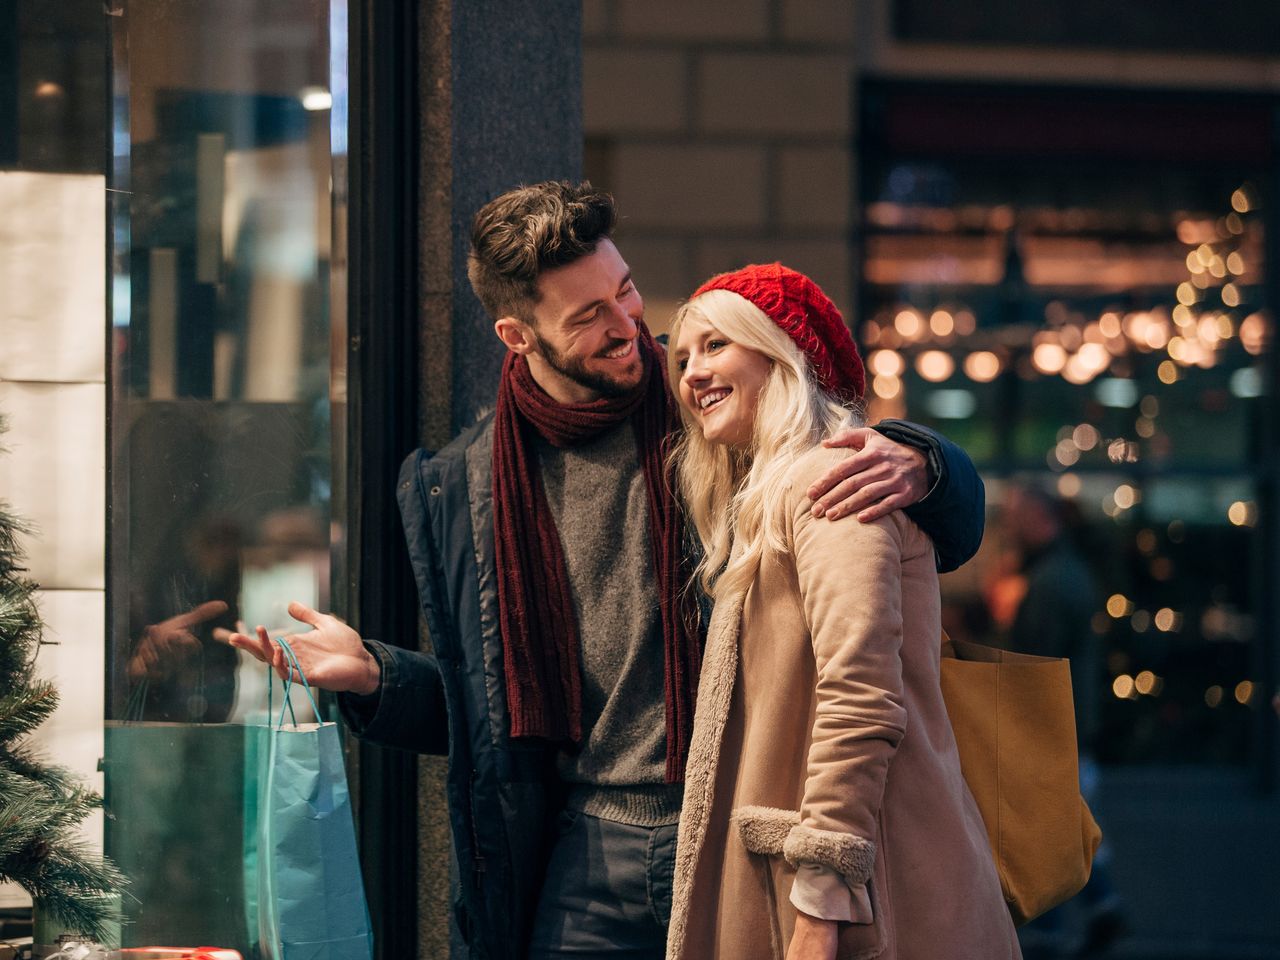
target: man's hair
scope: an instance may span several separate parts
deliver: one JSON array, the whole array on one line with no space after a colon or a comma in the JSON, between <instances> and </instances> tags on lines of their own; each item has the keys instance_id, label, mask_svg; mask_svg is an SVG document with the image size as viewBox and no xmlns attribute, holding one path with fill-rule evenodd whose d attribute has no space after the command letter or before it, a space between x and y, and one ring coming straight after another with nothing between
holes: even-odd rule
<instances>
[{"instance_id":1,"label":"man's hair","mask_svg":"<svg viewBox=\"0 0 1280 960\"><path fill-rule=\"evenodd\" d=\"M474 291L491 317L513 316L532 323L532 309L538 300L537 279L543 270L569 264L594 252L599 241L609 236L617 220L613 197L607 192L596 190L587 180L575 185L567 181L548 181L511 190L483 205L474 217L467 273Z\"/></svg>"}]
</instances>

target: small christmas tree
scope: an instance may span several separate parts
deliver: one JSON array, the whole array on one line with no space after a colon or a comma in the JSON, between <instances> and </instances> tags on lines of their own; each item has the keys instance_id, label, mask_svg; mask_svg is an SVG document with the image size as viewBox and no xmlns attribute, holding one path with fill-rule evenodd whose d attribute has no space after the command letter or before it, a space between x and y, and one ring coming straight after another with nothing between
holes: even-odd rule
<instances>
[{"instance_id":1,"label":"small christmas tree","mask_svg":"<svg viewBox=\"0 0 1280 960\"><path fill-rule=\"evenodd\" d=\"M34 599L36 585L25 576L24 556L16 538L30 530L0 502L0 880L17 882L38 902L39 907L72 931L97 940L105 940L114 908L112 895L127 882L114 865L93 853L74 830L101 801L101 797L78 781L70 771L45 764L23 741L53 713L59 700L54 684L36 678L34 667L43 627Z\"/></svg>"}]
</instances>

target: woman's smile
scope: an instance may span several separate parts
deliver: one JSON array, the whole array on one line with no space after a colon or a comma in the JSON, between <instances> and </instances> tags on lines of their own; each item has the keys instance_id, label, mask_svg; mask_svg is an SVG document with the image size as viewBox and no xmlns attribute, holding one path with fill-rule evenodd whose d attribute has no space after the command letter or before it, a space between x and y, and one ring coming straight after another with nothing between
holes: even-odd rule
<instances>
[{"instance_id":1,"label":"woman's smile","mask_svg":"<svg viewBox=\"0 0 1280 960\"><path fill-rule=\"evenodd\" d=\"M732 391L731 388L716 388L705 392L698 396L697 400L700 410L704 413L708 412L712 407L728 397Z\"/></svg>"}]
</instances>

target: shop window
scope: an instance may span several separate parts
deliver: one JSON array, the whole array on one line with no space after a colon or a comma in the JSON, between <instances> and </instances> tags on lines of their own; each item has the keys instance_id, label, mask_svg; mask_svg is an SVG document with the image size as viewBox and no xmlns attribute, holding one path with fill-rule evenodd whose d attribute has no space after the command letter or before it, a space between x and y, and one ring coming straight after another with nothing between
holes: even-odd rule
<instances>
[{"instance_id":1,"label":"shop window","mask_svg":"<svg viewBox=\"0 0 1280 960\"><path fill-rule=\"evenodd\" d=\"M215 944L253 955L252 855L253 755L246 727L266 719L267 670L223 642L238 623L292 631L284 605L290 599L331 610L331 543L340 542L335 407L341 403L342 301L334 247L335 202L341 199L342 103L344 4L304 0L210 5L189 0L133 0L110 11L112 42L110 263L111 288L107 730L104 763L107 803L106 850L133 879L121 932L123 945ZM294 705L300 719L308 712L301 696Z\"/></svg>"},{"instance_id":2,"label":"shop window","mask_svg":"<svg viewBox=\"0 0 1280 960\"><path fill-rule=\"evenodd\" d=\"M1072 651L1096 665L1083 696L1099 710L1098 757L1113 763L1265 764L1273 642L1260 627L1267 559L1258 533L1265 511L1266 407L1276 250L1270 130L1278 107L1269 97L932 86L868 81L863 87L860 123L859 335L871 372L872 414L906 416L935 426L968 448L987 478L991 512L987 544L970 568L944 584L951 630L1007 642L1020 595L1017 524L1007 493L1010 480L1026 481L1056 500L1096 583L1089 626Z\"/></svg>"}]
</instances>

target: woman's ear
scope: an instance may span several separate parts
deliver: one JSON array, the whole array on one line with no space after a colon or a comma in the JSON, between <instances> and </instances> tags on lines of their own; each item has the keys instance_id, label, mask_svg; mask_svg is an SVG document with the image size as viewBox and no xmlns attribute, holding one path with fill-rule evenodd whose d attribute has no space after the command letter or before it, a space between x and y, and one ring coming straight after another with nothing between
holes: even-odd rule
<instances>
[{"instance_id":1,"label":"woman's ear","mask_svg":"<svg viewBox=\"0 0 1280 960\"><path fill-rule=\"evenodd\" d=\"M534 350L534 337L529 325L515 317L508 316L495 320L494 329L496 334L506 347L517 354L526 355Z\"/></svg>"}]
</instances>

